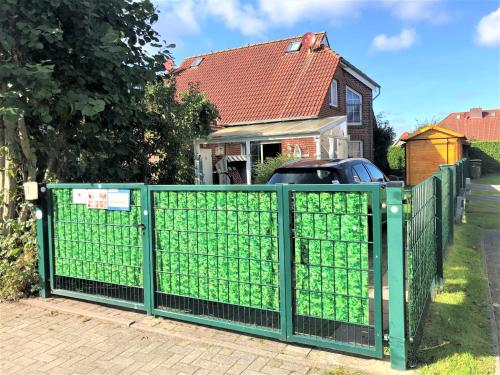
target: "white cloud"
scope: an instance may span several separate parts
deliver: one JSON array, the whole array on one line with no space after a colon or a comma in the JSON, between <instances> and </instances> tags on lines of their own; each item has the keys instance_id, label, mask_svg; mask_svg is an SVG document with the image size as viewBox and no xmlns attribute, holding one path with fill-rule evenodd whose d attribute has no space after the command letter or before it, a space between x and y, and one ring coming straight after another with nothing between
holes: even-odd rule
<instances>
[{"instance_id":1,"label":"white cloud","mask_svg":"<svg viewBox=\"0 0 500 375\"><path fill-rule=\"evenodd\" d=\"M386 7L390 9L394 16L405 21L427 21L433 24L441 24L447 22L450 18L446 11L443 9L441 0L384 0L383 3Z\"/></svg>"},{"instance_id":2,"label":"white cloud","mask_svg":"<svg viewBox=\"0 0 500 375\"><path fill-rule=\"evenodd\" d=\"M329 19L340 16L356 16L358 9L363 3L362 1L328 0L330 1L320 0L259 0L260 10L269 20L273 25L285 25L289 26L294 24L299 21L310 20Z\"/></svg>"},{"instance_id":3,"label":"white cloud","mask_svg":"<svg viewBox=\"0 0 500 375\"><path fill-rule=\"evenodd\" d=\"M489 47L493 47L500 46L500 6L498 9L483 17L478 24L476 28L477 33L476 38L477 43Z\"/></svg>"},{"instance_id":4,"label":"white cloud","mask_svg":"<svg viewBox=\"0 0 500 375\"><path fill-rule=\"evenodd\" d=\"M240 31L244 36L255 35L260 35L266 27L266 23L259 16L254 8L249 4L242 4L237 0L227 0L223 1L217 0L208 0L205 5L207 14L218 17L225 23L228 28Z\"/></svg>"},{"instance_id":5,"label":"white cloud","mask_svg":"<svg viewBox=\"0 0 500 375\"><path fill-rule=\"evenodd\" d=\"M401 31L399 35L389 36L385 34L380 34L375 37L373 41L373 47L380 51L395 51L409 48L418 40L418 36L415 29L410 28L406 28Z\"/></svg>"}]
</instances>

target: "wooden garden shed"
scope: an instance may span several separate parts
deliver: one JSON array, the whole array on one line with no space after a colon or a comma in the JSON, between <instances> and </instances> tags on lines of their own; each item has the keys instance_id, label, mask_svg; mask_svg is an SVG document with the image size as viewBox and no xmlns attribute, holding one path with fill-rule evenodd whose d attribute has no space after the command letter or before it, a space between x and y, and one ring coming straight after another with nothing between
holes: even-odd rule
<instances>
[{"instance_id":1,"label":"wooden garden shed","mask_svg":"<svg viewBox=\"0 0 500 375\"><path fill-rule=\"evenodd\" d=\"M430 125L422 128L402 139L405 143L406 167L406 184L411 185L416 185L439 170L440 164L452 164L463 158L464 146L467 142L465 135L434 125Z\"/></svg>"}]
</instances>

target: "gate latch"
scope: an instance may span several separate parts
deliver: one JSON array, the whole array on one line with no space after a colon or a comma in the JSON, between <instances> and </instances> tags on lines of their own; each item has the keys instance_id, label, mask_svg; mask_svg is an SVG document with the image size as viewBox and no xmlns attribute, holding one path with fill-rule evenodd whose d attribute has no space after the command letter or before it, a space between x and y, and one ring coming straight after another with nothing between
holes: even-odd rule
<instances>
[{"instance_id":1,"label":"gate latch","mask_svg":"<svg viewBox=\"0 0 500 375\"><path fill-rule=\"evenodd\" d=\"M145 225L141 223L142 224L133 224L132 227L137 228L141 228L141 232L144 236L145 232Z\"/></svg>"}]
</instances>

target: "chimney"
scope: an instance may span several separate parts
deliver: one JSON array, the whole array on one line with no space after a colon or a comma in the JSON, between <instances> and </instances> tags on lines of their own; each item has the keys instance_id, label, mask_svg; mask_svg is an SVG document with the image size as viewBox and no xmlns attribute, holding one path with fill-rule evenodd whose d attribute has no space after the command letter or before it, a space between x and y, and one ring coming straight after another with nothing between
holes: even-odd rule
<instances>
[{"instance_id":1,"label":"chimney","mask_svg":"<svg viewBox=\"0 0 500 375\"><path fill-rule=\"evenodd\" d=\"M483 117L482 114L482 110L479 106L479 108L471 108L470 111L470 118L473 119L479 119Z\"/></svg>"}]
</instances>

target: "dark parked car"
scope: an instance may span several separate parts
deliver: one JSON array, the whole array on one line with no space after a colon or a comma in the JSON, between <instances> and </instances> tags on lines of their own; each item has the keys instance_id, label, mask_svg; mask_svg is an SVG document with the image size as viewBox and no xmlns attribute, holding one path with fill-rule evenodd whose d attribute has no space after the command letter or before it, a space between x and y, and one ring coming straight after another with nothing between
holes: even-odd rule
<instances>
[{"instance_id":1,"label":"dark parked car","mask_svg":"<svg viewBox=\"0 0 500 375\"><path fill-rule=\"evenodd\" d=\"M286 163L275 171L269 180L268 184L284 183L293 184L335 184L378 183L385 185L390 180L376 166L367 159L359 158L352 158L350 159L328 160L314 160L292 161Z\"/></svg>"}]
</instances>

